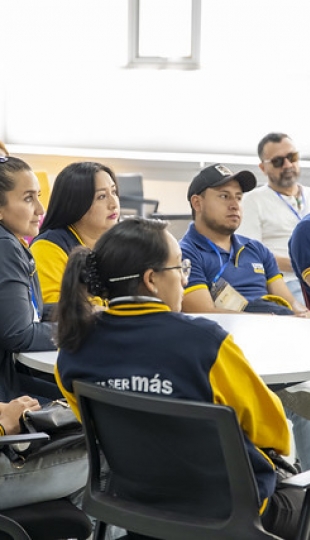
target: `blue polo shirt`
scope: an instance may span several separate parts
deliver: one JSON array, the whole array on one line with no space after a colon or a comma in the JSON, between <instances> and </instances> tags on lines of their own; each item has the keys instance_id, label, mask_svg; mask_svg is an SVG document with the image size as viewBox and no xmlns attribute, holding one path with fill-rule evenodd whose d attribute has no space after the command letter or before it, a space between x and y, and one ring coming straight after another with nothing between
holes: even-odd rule
<instances>
[{"instance_id":1,"label":"blue polo shirt","mask_svg":"<svg viewBox=\"0 0 310 540\"><path fill-rule=\"evenodd\" d=\"M267 284L282 277L273 254L260 242L240 235L232 234L232 251L228 252L218 246L214 247L210 241L196 230L194 223L191 223L190 227L180 242L183 258L191 259L192 269L186 289L201 288L206 286L210 289L213 282L222 270L221 276L250 302L268 294Z\"/></svg>"},{"instance_id":2,"label":"blue polo shirt","mask_svg":"<svg viewBox=\"0 0 310 540\"><path fill-rule=\"evenodd\" d=\"M308 214L297 224L289 241L289 252L291 259L293 269L299 280L303 286L310 301L310 287L303 281L308 277L310 273L310 214Z\"/></svg>"}]
</instances>

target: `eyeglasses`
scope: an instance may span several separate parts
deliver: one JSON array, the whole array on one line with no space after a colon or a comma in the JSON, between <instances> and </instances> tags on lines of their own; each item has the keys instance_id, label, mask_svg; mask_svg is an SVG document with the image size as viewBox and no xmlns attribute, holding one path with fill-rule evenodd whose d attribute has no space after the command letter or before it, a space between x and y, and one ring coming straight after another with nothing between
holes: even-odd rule
<instances>
[{"instance_id":1,"label":"eyeglasses","mask_svg":"<svg viewBox=\"0 0 310 540\"><path fill-rule=\"evenodd\" d=\"M0 156L0 163L4 163L8 161L9 158L5 156Z\"/></svg>"},{"instance_id":2,"label":"eyeglasses","mask_svg":"<svg viewBox=\"0 0 310 540\"><path fill-rule=\"evenodd\" d=\"M261 162L266 163L270 163L272 164L274 168L282 168L286 159L291 163L297 162L299 158L299 153L297 152L292 152L290 153L289 153L285 156L278 156L273 158L269 160L264 160Z\"/></svg>"},{"instance_id":3,"label":"eyeglasses","mask_svg":"<svg viewBox=\"0 0 310 540\"><path fill-rule=\"evenodd\" d=\"M178 269L181 270L182 275L185 280L188 280L191 272L191 261L188 259L184 259L181 264L181 265L169 267L164 267L157 270L154 269L155 272L160 272L168 270Z\"/></svg>"},{"instance_id":4,"label":"eyeglasses","mask_svg":"<svg viewBox=\"0 0 310 540\"><path fill-rule=\"evenodd\" d=\"M182 261L181 265L169 267L165 267L157 269L154 269L155 272L160 272L168 270L178 269L181 270L182 275L185 280L188 280L189 277L191 272L191 261L188 259L186 259ZM134 279L141 277L141 274L132 274L130 275L117 277L113 277L108 279L109 282L116 282Z\"/></svg>"}]
</instances>

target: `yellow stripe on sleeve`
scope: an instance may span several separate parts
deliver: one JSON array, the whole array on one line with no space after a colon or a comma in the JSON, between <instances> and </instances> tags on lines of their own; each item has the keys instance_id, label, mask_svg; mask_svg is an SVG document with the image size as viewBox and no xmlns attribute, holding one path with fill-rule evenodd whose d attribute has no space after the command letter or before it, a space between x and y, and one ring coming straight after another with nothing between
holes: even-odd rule
<instances>
[{"instance_id":1,"label":"yellow stripe on sleeve","mask_svg":"<svg viewBox=\"0 0 310 540\"><path fill-rule=\"evenodd\" d=\"M280 273L267 280L267 284L269 284L279 279L283 278L283 275Z\"/></svg>"},{"instance_id":2,"label":"yellow stripe on sleeve","mask_svg":"<svg viewBox=\"0 0 310 540\"><path fill-rule=\"evenodd\" d=\"M189 287L184 290L184 295L185 295L191 292L198 290L206 289L209 290L208 286L205 284L197 284L199 285L194 285Z\"/></svg>"},{"instance_id":3,"label":"yellow stripe on sleeve","mask_svg":"<svg viewBox=\"0 0 310 540\"><path fill-rule=\"evenodd\" d=\"M286 419L282 404L279 398L267 387L263 381L254 371L240 349L234 342L232 336L228 335L220 347L217 358L210 372L210 380L214 395L214 402L232 407L236 412L240 425L254 445L260 448L274 448L279 454L288 455L290 451L290 436Z\"/></svg>"},{"instance_id":4,"label":"yellow stripe on sleeve","mask_svg":"<svg viewBox=\"0 0 310 540\"><path fill-rule=\"evenodd\" d=\"M302 273L302 277L305 282L307 280L305 279L309 276L310 272L310 268L305 269Z\"/></svg>"},{"instance_id":5,"label":"yellow stripe on sleeve","mask_svg":"<svg viewBox=\"0 0 310 540\"><path fill-rule=\"evenodd\" d=\"M74 394L66 390L63 385L61 379L60 374L59 374L57 365L56 363L54 370L54 374L56 382L59 388L63 395L66 399L72 410L80 422L81 422L80 412L78 407L77 400Z\"/></svg>"}]
</instances>

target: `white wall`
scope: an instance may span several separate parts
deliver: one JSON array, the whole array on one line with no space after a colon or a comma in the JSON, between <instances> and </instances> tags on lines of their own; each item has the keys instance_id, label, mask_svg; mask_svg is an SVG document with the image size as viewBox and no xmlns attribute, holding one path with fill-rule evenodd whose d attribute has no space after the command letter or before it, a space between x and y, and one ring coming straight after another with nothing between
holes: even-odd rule
<instances>
[{"instance_id":1,"label":"white wall","mask_svg":"<svg viewBox=\"0 0 310 540\"><path fill-rule=\"evenodd\" d=\"M310 154L310 64L308 58L310 47L309 17L310 13L310 0L202 0L202 69L197 71L125 69L127 54L127 0L0 0L2 61L6 69L0 71L0 137L8 143L76 147L188 152L223 152L255 155L258 140L269 131L278 130L288 132L295 140L303 155Z\"/></svg>"}]
</instances>

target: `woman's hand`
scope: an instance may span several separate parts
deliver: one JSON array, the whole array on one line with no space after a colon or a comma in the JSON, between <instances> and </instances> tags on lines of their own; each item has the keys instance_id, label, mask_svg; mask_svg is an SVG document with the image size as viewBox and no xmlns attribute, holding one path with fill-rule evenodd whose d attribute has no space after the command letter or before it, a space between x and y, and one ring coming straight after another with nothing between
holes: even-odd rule
<instances>
[{"instance_id":1,"label":"woman's hand","mask_svg":"<svg viewBox=\"0 0 310 540\"><path fill-rule=\"evenodd\" d=\"M19 419L25 410L39 410L41 407L37 399L32 398L28 396L22 396L18 398L13 400L8 403L0 402L0 422L8 435L17 434L20 432L20 428Z\"/></svg>"}]
</instances>

